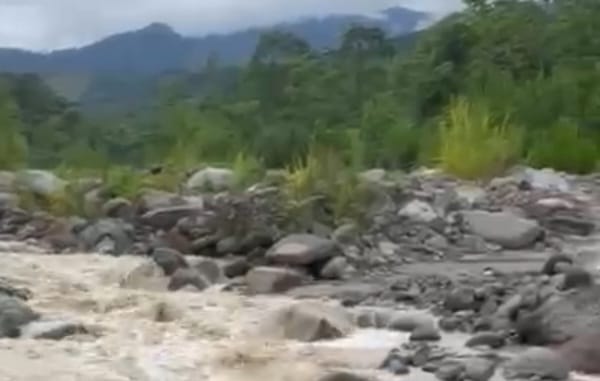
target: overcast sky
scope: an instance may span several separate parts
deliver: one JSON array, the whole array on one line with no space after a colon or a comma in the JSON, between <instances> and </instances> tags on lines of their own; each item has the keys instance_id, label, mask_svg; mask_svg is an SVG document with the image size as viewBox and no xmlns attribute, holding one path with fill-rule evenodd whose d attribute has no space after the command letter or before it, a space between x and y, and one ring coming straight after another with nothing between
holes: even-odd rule
<instances>
[{"instance_id":1,"label":"overcast sky","mask_svg":"<svg viewBox=\"0 0 600 381\"><path fill-rule=\"evenodd\" d=\"M16 47L34 50L49 50L86 44L113 33L140 28L154 21L168 23L179 32L186 35L200 35L212 32L225 32L241 28L288 20L299 17L332 13L369 12L395 5L402 5L438 13L446 12L456 9L460 6L461 0L0 0L0 47Z\"/></svg>"}]
</instances>

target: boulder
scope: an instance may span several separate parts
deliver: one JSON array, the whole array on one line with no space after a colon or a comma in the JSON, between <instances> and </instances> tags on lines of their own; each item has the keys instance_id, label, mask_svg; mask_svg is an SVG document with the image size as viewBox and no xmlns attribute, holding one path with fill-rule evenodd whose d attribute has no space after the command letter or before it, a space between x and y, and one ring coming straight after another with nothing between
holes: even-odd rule
<instances>
[{"instance_id":1,"label":"boulder","mask_svg":"<svg viewBox=\"0 0 600 381\"><path fill-rule=\"evenodd\" d=\"M473 357L461 360L465 367L465 379L473 381L487 381L492 378L495 372L496 366L496 362L490 359L479 357Z\"/></svg>"},{"instance_id":2,"label":"boulder","mask_svg":"<svg viewBox=\"0 0 600 381\"><path fill-rule=\"evenodd\" d=\"M480 332L471 337L465 344L466 347L471 347L486 346L493 349L497 349L503 347L506 342L505 336L503 334L495 332Z\"/></svg>"},{"instance_id":3,"label":"boulder","mask_svg":"<svg viewBox=\"0 0 600 381\"><path fill-rule=\"evenodd\" d=\"M195 269L211 284L217 283L226 277L222 268L219 264L212 260L208 259L201 259L198 261L189 261L191 267Z\"/></svg>"},{"instance_id":4,"label":"boulder","mask_svg":"<svg viewBox=\"0 0 600 381\"><path fill-rule=\"evenodd\" d=\"M133 245L133 227L121 220L117 219L110 219L102 219L88 225L79 232L78 237L87 251L101 252L114 255L121 255L128 251Z\"/></svg>"},{"instance_id":5,"label":"boulder","mask_svg":"<svg viewBox=\"0 0 600 381\"><path fill-rule=\"evenodd\" d=\"M187 203L185 198L174 193L148 188L141 190L136 202L137 209L142 212L158 209L186 205Z\"/></svg>"},{"instance_id":6,"label":"boulder","mask_svg":"<svg viewBox=\"0 0 600 381\"><path fill-rule=\"evenodd\" d=\"M102 213L104 217L114 218L129 219L133 216L134 212L133 207L130 201L126 199L121 197L117 197L109 200L102 205Z\"/></svg>"},{"instance_id":7,"label":"boulder","mask_svg":"<svg viewBox=\"0 0 600 381\"><path fill-rule=\"evenodd\" d=\"M266 254L267 259L277 264L293 266L305 266L313 264L317 262L325 261L342 253L340 248L334 241L309 234L294 234L286 237L275 244Z\"/></svg>"},{"instance_id":8,"label":"boulder","mask_svg":"<svg viewBox=\"0 0 600 381\"><path fill-rule=\"evenodd\" d=\"M588 374L600 375L600 333L594 333L577 336L559 348L558 352L562 358L566 360L572 370Z\"/></svg>"},{"instance_id":9,"label":"boulder","mask_svg":"<svg viewBox=\"0 0 600 381\"><path fill-rule=\"evenodd\" d=\"M273 333L277 333L286 339L295 340L306 342L335 339L344 337L352 331L354 327L352 323L351 315L341 307L331 305L322 303L310 302L301 302L282 309L277 312L275 321L278 326L273 327Z\"/></svg>"},{"instance_id":10,"label":"boulder","mask_svg":"<svg viewBox=\"0 0 600 381\"><path fill-rule=\"evenodd\" d=\"M434 318L430 315L425 313L417 312L397 312L390 316L387 328L392 330L408 332L412 332L419 327L424 327L435 326L435 322Z\"/></svg>"},{"instance_id":11,"label":"boulder","mask_svg":"<svg viewBox=\"0 0 600 381\"><path fill-rule=\"evenodd\" d=\"M444 308L452 312L467 310L471 310L475 308L476 304L475 296L475 292L472 288L460 287L450 292L446 297L444 301Z\"/></svg>"},{"instance_id":12,"label":"boulder","mask_svg":"<svg viewBox=\"0 0 600 381\"><path fill-rule=\"evenodd\" d=\"M177 291L185 287L192 287L198 290L198 291L202 291L210 286L210 282L197 270L194 268L187 268L179 267L171 276L170 281L167 287L169 291Z\"/></svg>"},{"instance_id":13,"label":"boulder","mask_svg":"<svg viewBox=\"0 0 600 381\"><path fill-rule=\"evenodd\" d=\"M591 335L600 333L600 286L596 285L591 287L575 289L565 294L552 296L531 313L521 312L516 326L517 332L522 342L533 345L541 345L562 344L577 336L584 335Z\"/></svg>"},{"instance_id":14,"label":"boulder","mask_svg":"<svg viewBox=\"0 0 600 381\"><path fill-rule=\"evenodd\" d=\"M217 192L231 189L235 182L235 177L234 172L230 169L223 168L207 167L192 174L185 184L186 189L192 191L213 191Z\"/></svg>"},{"instance_id":15,"label":"boulder","mask_svg":"<svg viewBox=\"0 0 600 381\"><path fill-rule=\"evenodd\" d=\"M254 294L282 293L301 285L303 281L303 276L300 272L290 269L271 267L255 267L246 274L246 282L249 293Z\"/></svg>"},{"instance_id":16,"label":"boulder","mask_svg":"<svg viewBox=\"0 0 600 381\"><path fill-rule=\"evenodd\" d=\"M344 257L339 256L329 260L320 271L319 276L324 279L330 279L334 280L343 278L349 265L347 259Z\"/></svg>"},{"instance_id":17,"label":"boulder","mask_svg":"<svg viewBox=\"0 0 600 381\"><path fill-rule=\"evenodd\" d=\"M204 209L202 205L183 205L179 206L175 206L153 209L146 212L140 217L140 221L156 229L161 229L166 231L172 229L178 222L180 220L184 218L198 216L202 213Z\"/></svg>"},{"instance_id":18,"label":"boulder","mask_svg":"<svg viewBox=\"0 0 600 381\"><path fill-rule=\"evenodd\" d=\"M20 336L21 332L21 327L31 322L40 318L39 314L35 312L21 300L13 297L0 294L0 338L15 338Z\"/></svg>"},{"instance_id":19,"label":"boulder","mask_svg":"<svg viewBox=\"0 0 600 381\"><path fill-rule=\"evenodd\" d=\"M527 168L519 175L520 181L526 183L530 188L551 191L556 191L566 193L570 191L571 187L569 183L564 176L551 169L542 169L540 170L531 168Z\"/></svg>"},{"instance_id":20,"label":"boulder","mask_svg":"<svg viewBox=\"0 0 600 381\"><path fill-rule=\"evenodd\" d=\"M168 279L164 273L163 269L157 265L155 261L148 260L148 261L141 263L125 273L119 280L119 287L123 288L144 290L163 291L167 291Z\"/></svg>"},{"instance_id":21,"label":"boulder","mask_svg":"<svg viewBox=\"0 0 600 381\"><path fill-rule=\"evenodd\" d=\"M89 330L82 324L64 320L35 320L21 327L21 333L20 337L34 339L56 340L60 340L66 337L79 334L84 334L89 333Z\"/></svg>"},{"instance_id":22,"label":"boulder","mask_svg":"<svg viewBox=\"0 0 600 381\"><path fill-rule=\"evenodd\" d=\"M423 201L417 200L413 200L406 204L402 208L398 213L399 217L404 217L414 221L425 223L430 223L440 218L431 205Z\"/></svg>"},{"instance_id":23,"label":"boulder","mask_svg":"<svg viewBox=\"0 0 600 381\"><path fill-rule=\"evenodd\" d=\"M173 274L174 272L180 268L185 268L189 267L188 263L183 255L176 251L168 248L158 248L153 250L151 256L154 261L163 271L165 275L169 276Z\"/></svg>"},{"instance_id":24,"label":"boulder","mask_svg":"<svg viewBox=\"0 0 600 381\"><path fill-rule=\"evenodd\" d=\"M421 324L417 325L410 335L409 338L410 341L437 341L441 340L441 335L439 330L433 322L428 324Z\"/></svg>"},{"instance_id":25,"label":"boulder","mask_svg":"<svg viewBox=\"0 0 600 381\"><path fill-rule=\"evenodd\" d=\"M488 241L499 245L506 249L523 249L531 246L542 234L542 230L536 221L525 219L506 212L501 212L495 213L483 211L464 211L462 214L472 233L482 237Z\"/></svg>"},{"instance_id":26,"label":"boulder","mask_svg":"<svg viewBox=\"0 0 600 381\"><path fill-rule=\"evenodd\" d=\"M526 350L505 363L503 370L503 375L506 380L523 380L534 379L553 380L560 381L569 379L570 368L568 362L556 352L547 348L535 347Z\"/></svg>"},{"instance_id":27,"label":"boulder","mask_svg":"<svg viewBox=\"0 0 600 381\"><path fill-rule=\"evenodd\" d=\"M16 184L19 188L41 196L50 196L62 192L68 183L51 172L43 170L24 170L17 173L16 178Z\"/></svg>"}]
</instances>

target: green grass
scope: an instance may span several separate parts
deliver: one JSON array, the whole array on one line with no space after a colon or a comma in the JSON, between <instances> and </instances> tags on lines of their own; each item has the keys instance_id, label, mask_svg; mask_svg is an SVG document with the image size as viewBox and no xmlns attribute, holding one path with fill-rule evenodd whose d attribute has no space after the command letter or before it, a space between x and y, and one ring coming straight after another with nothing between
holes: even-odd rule
<instances>
[{"instance_id":1,"label":"green grass","mask_svg":"<svg viewBox=\"0 0 600 381\"><path fill-rule=\"evenodd\" d=\"M488 178L500 174L520 157L521 133L516 127L510 124L508 117L500 120L492 118L490 111L486 106L480 103L473 103L463 98L458 98L451 103L439 127L438 145L438 163L443 170L460 178L469 179Z\"/></svg>"}]
</instances>

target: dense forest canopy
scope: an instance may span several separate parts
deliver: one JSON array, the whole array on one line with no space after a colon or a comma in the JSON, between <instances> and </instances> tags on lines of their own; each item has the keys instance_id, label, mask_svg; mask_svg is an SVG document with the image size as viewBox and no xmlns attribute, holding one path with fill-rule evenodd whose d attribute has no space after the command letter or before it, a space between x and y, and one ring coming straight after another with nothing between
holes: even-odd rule
<instances>
[{"instance_id":1,"label":"dense forest canopy","mask_svg":"<svg viewBox=\"0 0 600 381\"><path fill-rule=\"evenodd\" d=\"M135 110L119 118L90 119L54 93L35 75L4 75L0 85L0 167L14 167L25 163L39 168L58 165L91 166L109 162L142 165L168 162L181 165L231 162L241 152L259 161L266 167L284 167L306 156L311 148L322 147L336 154L345 164L360 168L379 167L401 168L435 160L460 175L477 176L490 169L524 159L533 165L582 172L597 168L600 122L600 3L596 0L496 0L465 0L466 9L449 17L424 32L398 39L375 27L355 26L346 32L339 49L318 53L303 39L285 31L264 33L250 62L244 67L224 67L213 56L198 73L171 75L153 109ZM482 170L464 166L468 160L490 164Z\"/></svg>"}]
</instances>

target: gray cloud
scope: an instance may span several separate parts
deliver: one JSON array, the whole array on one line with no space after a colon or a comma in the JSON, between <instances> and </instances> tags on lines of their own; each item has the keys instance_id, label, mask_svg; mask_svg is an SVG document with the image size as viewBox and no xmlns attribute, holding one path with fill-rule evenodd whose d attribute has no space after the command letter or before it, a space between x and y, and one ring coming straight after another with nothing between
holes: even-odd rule
<instances>
[{"instance_id":1,"label":"gray cloud","mask_svg":"<svg viewBox=\"0 0 600 381\"><path fill-rule=\"evenodd\" d=\"M419 9L441 13L460 7L461 0L197 0L0 0L0 46L20 47L36 50L47 50L82 45L114 33L139 28L156 21L169 24L182 34L197 35L215 32L225 32L245 27L261 25L306 16L317 16L330 13L369 12L395 5L404 5Z\"/></svg>"}]
</instances>

